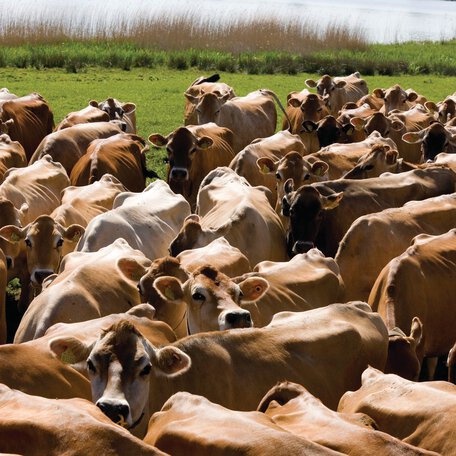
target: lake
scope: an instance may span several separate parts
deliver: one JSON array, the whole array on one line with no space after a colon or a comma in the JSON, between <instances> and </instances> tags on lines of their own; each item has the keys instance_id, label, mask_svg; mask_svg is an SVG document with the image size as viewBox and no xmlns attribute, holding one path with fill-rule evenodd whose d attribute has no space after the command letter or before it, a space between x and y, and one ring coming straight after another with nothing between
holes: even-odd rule
<instances>
[{"instance_id":1,"label":"lake","mask_svg":"<svg viewBox=\"0 0 456 456\"><path fill-rule=\"evenodd\" d=\"M147 18L159 15L172 16L198 15L201 21L210 21L215 27L231 21L245 21L255 16L270 17L278 17L284 21L295 19L314 24L321 24L324 29L329 25L340 24L350 28L361 29L367 41L385 43L415 40L442 40L456 37L456 2L439 0L348 0L317 1L291 0L255 0L251 1L233 0L170 0L166 2L151 0L112 0L108 2L97 0L18 0L14 1L0 0L0 31L4 28L4 24L31 24L42 21L49 23L64 24L68 30L84 29L87 34L96 33L101 29L113 30L117 27L128 27L140 18Z\"/></svg>"}]
</instances>

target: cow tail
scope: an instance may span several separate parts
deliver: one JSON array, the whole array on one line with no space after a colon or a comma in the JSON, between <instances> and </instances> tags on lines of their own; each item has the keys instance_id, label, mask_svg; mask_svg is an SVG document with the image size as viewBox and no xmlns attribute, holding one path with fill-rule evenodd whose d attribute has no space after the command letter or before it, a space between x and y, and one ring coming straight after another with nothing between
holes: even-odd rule
<instances>
[{"instance_id":1,"label":"cow tail","mask_svg":"<svg viewBox=\"0 0 456 456\"><path fill-rule=\"evenodd\" d=\"M298 396L302 393L301 387L297 385L294 385L288 382L283 382L278 384L267 393L263 398L258 406L257 410L264 413L267 409L272 401L277 401L280 405L284 405L291 400Z\"/></svg>"},{"instance_id":2,"label":"cow tail","mask_svg":"<svg viewBox=\"0 0 456 456\"><path fill-rule=\"evenodd\" d=\"M98 166L98 158L96 153L93 153L91 159L90 169L89 174L89 179L88 183L91 184L99 180L100 176L99 177Z\"/></svg>"},{"instance_id":3,"label":"cow tail","mask_svg":"<svg viewBox=\"0 0 456 456\"><path fill-rule=\"evenodd\" d=\"M274 99L286 118L288 123L288 127L287 130L291 131L291 121L283 105L280 100L274 92L268 89L259 89L262 94L271 96Z\"/></svg>"}]
</instances>

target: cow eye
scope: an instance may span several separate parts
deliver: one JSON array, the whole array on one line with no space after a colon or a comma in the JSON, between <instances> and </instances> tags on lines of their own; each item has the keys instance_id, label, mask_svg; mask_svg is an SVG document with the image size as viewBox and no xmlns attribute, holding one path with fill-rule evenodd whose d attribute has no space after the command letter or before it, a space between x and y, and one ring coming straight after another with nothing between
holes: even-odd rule
<instances>
[{"instance_id":1,"label":"cow eye","mask_svg":"<svg viewBox=\"0 0 456 456\"><path fill-rule=\"evenodd\" d=\"M275 175L278 180L280 181L281 179L281 175L278 173L275 174Z\"/></svg>"},{"instance_id":2,"label":"cow eye","mask_svg":"<svg viewBox=\"0 0 456 456\"><path fill-rule=\"evenodd\" d=\"M96 369L92 361L90 360L91 359L87 360L87 366L88 370L92 372L93 373L97 372L96 371Z\"/></svg>"},{"instance_id":3,"label":"cow eye","mask_svg":"<svg viewBox=\"0 0 456 456\"><path fill-rule=\"evenodd\" d=\"M364 168L364 170L369 171L373 169L374 167L374 165L370 164L368 166L367 164Z\"/></svg>"},{"instance_id":4,"label":"cow eye","mask_svg":"<svg viewBox=\"0 0 456 456\"><path fill-rule=\"evenodd\" d=\"M305 174L304 176L304 180L309 180L310 178L310 174Z\"/></svg>"},{"instance_id":5,"label":"cow eye","mask_svg":"<svg viewBox=\"0 0 456 456\"><path fill-rule=\"evenodd\" d=\"M205 296L200 293L196 292L197 293L192 294L192 299L196 300L197 301L203 301L205 300Z\"/></svg>"},{"instance_id":6,"label":"cow eye","mask_svg":"<svg viewBox=\"0 0 456 456\"><path fill-rule=\"evenodd\" d=\"M32 245L31 241L27 238L26 237L25 242L26 246L30 248L32 247Z\"/></svg>"},{"instance_id":7,"label":"cow eye","mask_svg":"<svg viewBox=\"0 0 456 456\"><path fill-rule=\"evenodd\" d=\"M64 241L63 240L61 237L57 242L56 245L57 249L58 248L62 246Z\"/></svg>"},{"instance_id":8,"label":"cow eye","mask_svg":"<svg viewBox=\"0 0 456 456\"><path fill-rule=\"evenodd\" d=\"M150 374L151 370L151 364L146 365L141 371L140 374L142 376L146 376Z\"/></svg>"}]
</instances>

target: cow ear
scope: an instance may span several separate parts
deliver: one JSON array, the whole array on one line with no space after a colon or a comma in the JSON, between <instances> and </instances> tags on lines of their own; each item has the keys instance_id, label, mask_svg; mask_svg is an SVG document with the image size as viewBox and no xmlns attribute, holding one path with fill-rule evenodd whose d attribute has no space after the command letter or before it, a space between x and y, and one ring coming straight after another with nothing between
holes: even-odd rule
<instances>
[{"instance_id":1,"label":"cow ear","mask_svg":"<svg viewBox=\"0 0 456 456\"><path fill-rule=\"evenodd\" d=\"M294 189L294 185L293 180L294 179L290 178L285 182L284 186L285 194L290 194Z\"/></svg>"},{"instance_id":2,"label":"cow ear","mask_svg":"<svg viewBox=\"0 0 456 456\"><path fill-rule=\"evenodd\" d=\"M191 358L181 350L176 347L168 346L163 348L154 350L154 354L150 357L153 365L157 371L158 374L168 377L172 377L180 375L188 371L191 366Z\"/></svg>"},{"instance_id":3,"label":"cow ear","mask_svg":"<svg viewBox=\"0 0 456 456\"><path fill-rule=\"evenodd\" d=\"M99 108L98 102L95 100L91 100L90 102L89 100L89 105L93 107Z\"/></svg>"},{"instance_id":4,"label":"cow ear","mask_svg":"<svg viewBox=\"0 0 456 456\"><path fill-rule=\"evenodd\" d=\"M122 109L123 109L125 114L129 114L135 111L136 109L136 104L129 102L122 104Z\"/></svg>"},{"instance_id":5,"label":"cow ear","mask_svg":"<svg viewBox=\"0 0 456 456\"><path fill-rule=\"evenodd\" d=\"M414 339L417 347L419 346L423 336L423 325L421 321L418 317L414 317L412 320L411 330L410 335L410 337Z\"/></svg>"},{"instance_id":6,"label":"cow ear","mask_svg":"<svg viewBox=\"0 0 456 456\"><path fill-rule=\"evenodd\" d=\"M301 102L298 98L292 97L290 97L287 103L289 105L295 108L299 108L301 106Z\"/></svg>"},{"instance_id":7,"label":"cow ear","mask_svg":"<svg viewBox=\"0 0 456 456\"><path fill-rule=\"evenodd\" d=\"M350 119L350 123L357 131L361 131L364 127L366 123L365 119L358 117L352 117L354 118Z\"/></svg>"},{"instance_id":8,"label":"cow ear","mask_svg":"<svg viewBox=\"0 0 456 456\"><path fill-rule=\"evenodd\" d=\"M9 242L16 243L24 239L26 235L27 229L28 227L24 228L21 228L14 225L9 225L2 227L0 230L0 237L2 237L5 239Z\"/></svg>"},{"instance_id":9,"label":"cow ear","mask_svg":"<svg viewBox=\"0 0 456 456\"><path fill-rule=\"evenodd\" d=\"M276 172L277 168L276 164L273 161L273 160L267 157L261 157L256 162L259 169L262 174L268 174Z\"/></svg>"},{"instance_id":10,"label":"cow ear","mask_svg":"<svg viewBox=\"0 0 456 456\"><path fill-rule=\"evenodd\" d=\"M397 161L398 155L398 151L394 150L388 150L385 155L385 159L387 164L390 165L394 165Z\"/></svg>"},{"instance_id":11,"label":"cow ear","mask_svg":"<svg viewBox=\"0 0 456 456\"><path fill-rule=\"evenodd\" d=\"M341 80L337 82L334 83L336 84L334 84L336 88L340 89L346 86L347 82L345 80Z\"/></svg>"},{"instance_id":12,"label":"cow ear","mask_svg":"<svg viewBox=\"0 0 456 456\"><path fill-rule=\"evenodd\" d=\"M212 146L213 145L213 141L210 137L206 136L203 136L197 140L198 147L201 149L206 149Z\"/></svg>"},{"instance_id":13,"label":"cow ear","mask_svg":"<svg viewBox=\"0 0 456 456\"><path fill-rule=\"evenodd\" d=\"M311 79L306 79L305 81L305 85L310 88L315 88L317 86L317 82L315 80Z\"/></svg>"},{"instance_id":14,"label":"cow ear","mask_svg":"<svg viewBox=\"0 0 456 456\"><path fill-rule=\"evenodd\" d=\"M184 295L183 291L182 284L176 277L170 276L163 276L155 279L153 283L153 286L161 296L164 299L171 301L175 301L183 299Z\"/></svg>"},{"instance_id":15,"label":"cow ear","mask_svg":"<svg viewBox=\"0 0 456 456\"><path fill-rule=\"evenodd\" d=\"M137 282L139 282L142 277L146 274L147 270L144 266L132 258L120 258L117 262L117 266L121 273L128 279Z\"/></svg>"},{"instance_id":16,"label":"cow ear","mask_svg":"<svg viewBox=\"0 0 456 456\"><path fill-rule=\"evenodd\" d=\"M404 123L400 120L399 119L395 119L391 121L391 128L396 131L400 131L405 128L405 127Z\"/></svg>"},{"instance_id":17,"label":"cow ear","mask_svg":"<svg viewBox=\"0 0 456 456\"><path fill-rule=\"evenodd\" d=\"M422 142L424 140L423 139L419 133L415 132L409 132L402 135L403 142L404 141L410 144L417 144Z\"/></svg>"},{"instance_id":18,"label":"cow ear","mask_svg":"<svg viewBox=\"0 0 456 456\"><path fill-rule=\"evenodd\" d=\"M148 139L154 146L158 147L162 147L166 146L167 142L167 139L163 136L159 134L151 134Z\"/></svg>"},{"instance_id":19,"label":"cow ear","mask_svg":"<svg viewBox=\"0 0 456 456\"><path fill-rule=\"evenodd\" d=\"M72 242L77 242L81 238L85 231L85 228L80 225L76 224L73 224L68 227L64 230L63 237L68 240Z\"/></svg>"},{"instance_id":20,"label":"cow ear","mask_svg":"<svg viewBox=\"0 0 456 456\"><path fill-rule=\"evenodd\" d=\"M385 96L385 91L383 89L377 88L375 90L374 88L373 95L377 98L382 98L382 100Z\"/></svg>"},{"instance_id":21,"label":"cow ear","mask_svg":"<svg viewBox=\"0 0 456 456\"><path fill-rule=\"evenodd\" d=\"M329 170L329 166L326 162L320 161L316 161L316 162L312 164L311 171L314 174L318 176L322 176Z\"/></svg>"},{"instance_id":22,"label":"cow ear","mask_svg":"<svg viewBox=\"0 0 456 456\"><path fill-rule=\"evenodd\" d=\"M411 102L415 101L418 97L418 94L414 91L411 90L410 92L406 91L408 92L407 96L407 100Z\"/></svg>"},{"instance_id":23,"label":"cow ear","mask_svg":"<svg viewBox=\"0 0 456 456\"><path fill-rule=\"evenodd\" d=\"M197 104L199 97L194 96L191 94L187 92L184 92L184 95L187 100L193 104Z\"/></svg>"},{"instance_id":24,"label":"cow ear","mask_svg":"<svg viewBox=\"0 0 456 456\"><path fill-rule=\"evenodd\" d=\"M13 123L15 122L14 119L9 119L5 121L4 124L5 125L9 127L10 127L15 124Z\"/></svg>"},{"instance_id":25,"label":"cow ear","mask_svg":"<svg viewBox=\"0 0 456 456\"><path fill-rule=\"evenodd\" d=\"M354 132L355 128L354 127L351 123L347 123L342 126L342 129L347 136L351 136Z\"/></svg>"},{"instance_id":26,"label":"cow ear","mask_svg":"<svg viewBox=\"0 0 456 456\"><path fill-rule=\"evenodd\" d=\"M250 277L238 284L242 292L241 302L257 301L259 299L266 293L269 288L269 284L267 280L263 278L259 277Z\"/></svg>"},{"instance_id":27,"label":"cow ear","mask_svg":"<svg viewBox=\"0 0 456 456\"><path fill-rule=\"evenodd\" d=\"M424 104L425 108L432 113L438 111L438 107L435 102L430 101L426 101Z\"/></svg>"},{"instance_id":28,"label":"cow ear","mask_svg":"<svg viewBox=\"0 0 456 456\"><path fill-rule=\"evenodd\" d=\"M309 120L307 120L302 123L302 128L301 132L312 133L312 132L317 130L318 126L319 125L314 122Z\"/></svg>"},{"instance_id":29,"label":"cow ear","mask_svg":"<svg viewBox=\"0 0 456 456\"><path fill-rule=\"evenodd\" d=\"M326 210L330 210L336 208L339 204L343 197L343 192L338 192L340 193L335 193L330 195L326 197L322 197L323 209Z\"/></svg>"},{"instance_id":30,"label":"cow ear","mask_svg":"<svg viewBox=\"0 0 456 456\"><path fill-rule=\"evenodd\" d=\"M64 364L75 364L86 359L89 355L93 345L87 345L75 337L70 336L54 337L49 342L49 348Z\"/></svg>"},{"instance_id":31,"label":"cow ear","mask_svg":"<svg viewBox=\"0 0 456 456\"><path fill-rule=\"evenodd\" d=\"M184 224L189 221L196 222L200 223L201 220L199 215L195 214L189 214L184 220Z\"/></svg>"}]
</instances>

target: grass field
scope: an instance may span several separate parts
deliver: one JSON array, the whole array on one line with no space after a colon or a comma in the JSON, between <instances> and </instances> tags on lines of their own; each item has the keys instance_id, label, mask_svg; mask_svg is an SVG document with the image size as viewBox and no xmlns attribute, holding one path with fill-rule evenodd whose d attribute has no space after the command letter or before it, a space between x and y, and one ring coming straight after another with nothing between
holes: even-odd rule
<instances>
[{"instance_id":1,"label":"grass field","mask_svg":"<svg viewBox=\"0 0 456 456\"><path fill-rule=\"evenodd\" d=\"M134 69L127 71L109 68L87 68L83 73L69 73L62 69L32 69L4 68L0 71L0 87L7 87L12 92L21 95L36 91L46 98L53 110L56 124L68 113L85 107L90 99L102 100L112 96L124 101L134 102L137 106L138 133L146 138L152 133L167 134L182 123L184 102L183 92L195 78L202 74L198 69L192 69L181 71L162 68L150 69ZM267 88L275 91L284 104L289 91L304 89L305 78L318 78L318 75L302 73L295 75L253 75L234 73L223 73L221 80L231 85L239 96L260 88ZM370 91L378 87L386 88L398 82L404 88L412 88L434 101L441 100L447 95L456 91L456 77L446 77L434 75L402 76L365 76ZM152 150L149 166L164 176L164 166L162 162L165 152Z\"/></svg>"}]
</instances>

